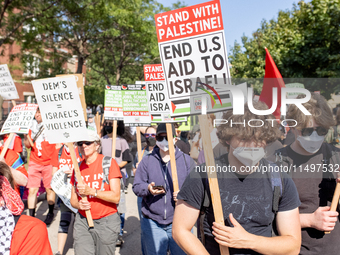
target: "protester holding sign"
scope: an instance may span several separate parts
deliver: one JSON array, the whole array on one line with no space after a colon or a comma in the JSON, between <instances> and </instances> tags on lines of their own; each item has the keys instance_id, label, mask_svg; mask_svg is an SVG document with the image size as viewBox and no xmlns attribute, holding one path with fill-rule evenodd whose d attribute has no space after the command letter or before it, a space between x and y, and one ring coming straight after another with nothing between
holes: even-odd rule
<instances>
[{"instance_id":1,"label":"protester holding sign","mask_svg":"<svg viewBox=\"0 0 340 255\"><path fill-rule=\"evenodd\" d=\"M28 168L28 179L27 188L29 188L28 202L28 207L30 216L35 216L35 211L37 200L37 193L39 189L41 183L41 179L43 179L43 183L46 190L49 209L45 222L48 226L53 221L54 213L53 214L55 199L55 194L51 188L50 184L52 177L52 170L51 159L55 149L55 145L49 143L47 139L44 131L44 127L42 121L40 110L38 109L35 114L35 118L30 129L29 135L35 145L32 148L27 136L25 134L24 143L27 149L31 148L31 152L30 157Z\"/></svg>"},{"instance_id":2,"label":"protester holding sign","mask_svg":"<svg viewBox=\"0 0 340 255\"><path fill-rule=\"evenodd\" d=\"M133 186L133 191L138 196L143 197L142 206L141 230L144 242L146 254L167 254L167 250L172 254L180 255L185 253L174 241L171 234L173 217L177 193L174 193L173 186L170 163L169 147L167 137L166 125L162 123L157 127L156 140L156 145L151 153L144 157L139 164L137 169ZM195 165L194 161L187 155L176 148L175 154L179 188L181 187L186 177ZM173 128L173 137L175 137L174 126Z\"/></svg>"},{"instance_id":3,"label":"protester holding sign","mask_svg":"<svg viewBox=\"0 0 340 255\"><path fill-rule=\"evenodd\" d=\"M119 166L114 159L104 157L99 152L101 148L100 138L96 132L88 130L88 137L87 141L81 141L77 143L80 149L80 153L84 156L85 160L80 164L79 168L85 184L81 186L77 181L74 174L71 179L71 184L73 185L71 197L71 205L78 210L74 225L74 243L75 253L83 255L104 254L114 254L120 227L120 218L117 212L117 204L120 198L120 180L122 177ZM94 223L94 227L90 229L86 217L85 210L91 210ZM88 201L81 200L81 196L88 196Z\"/></svg>"},{"instance_id":4,"label":"protester holding sign","mask_svg":"<svg viewBox=\"0 0 340 255\"><path fill-rule=\"evenodd\" d=\"M71 222L72 214L77 210L71 207L70 201L62 201L66 199L70 199L72 193L63 193L63 191L68 192L73 189L70 183L70 179L72 175L73 169L73 165L69 149L67 145L62 144L58 144L57 147L58 147L51 161L53 168L52 172L53 174L51 185L57 195L61 197L62 200L59 207L61 212L58 233L58 252L54 255L59 255L63 254L64 247L67 239L69 227ZM82 161L82 156L79 155L79 148L75 146L75 151L78 162ZM54 189L53 180L56 179L61 179L63 183L63 187L58 183L56 183L56 187ZM61 187L58 191L57 187ZM63 194L59 195L59 192Z\"/></svg>"},{"instance_id":5,"label":"protester holding sign","mask_svg":"<svg viewBox=\"0 0 340 255\"><path fill-rule=\"evenodd\" d=\"M116 140L116 144L115 159L117 163L120 168L123 178L121 180L121 195L118 207L118 212L121 218L121 226L120 233L118 238L117 245L122 245L123 241L123 231L125 219L126 207L125 192L124 194L125 187L127 184L126 179L127 175L126 166L129 163L133 160L129 150L128 142L132 142L132 137L129 130L125 130L123 121L118 121L117 125L116 136L117 134ZM109 134L101 138L102 148L102 154L105 156L111 157L112 153L112 138L113 128L114 127L110 126L105 130L110 132Z\"/></svg>"},{"instance_id":6,"label":"protester holding sign","mask_svg":"<svg viewBox=\"0 0 340 255\"><path fill-rule=\"evenodd\" d=\"M330 207L336 184L336 177L339 180L340 149L330 144L324 143L324 138L330 128L334 123L332 112L324 97L313 92L311 99L303 105L312 115L305 115L293 104L289 106L286 118L289 126L296 125L287 120L292 119L297 122L297 126L291 128L296 140L292 144L277 151L270 159L280 165L287 166L292 168L292 177L298 191L301 202L300 211L300 219L302 231L302 243L300 254L338 254L340 249L340 228L338 206L336 207L336 211L330 211ZM331 231L330 234L325 234L324 231Z\"/></svg>"},{"instance_id":7,"label":"protester holding sign","mask_svg":"<svg viewBox=\"0 0 340 255\"><path fill-rule=\"evenodd\" d=\"M231 127L230 123L219 125L217 134L219 138L228 148L229 153L222 156L216 161L215 168L211 167L207 170L205 165L198 166L186 179L178 195L178 201L174 215L173 234L175 240L187 254L220 254L219 245L228 246L230 254L297 254L300 248L301 240L298 207L300 203L295 185L288 175L277 171L276 175L264 171L265 167L272 165L262 157L265 157L264 148L266 144L276 139L278 135L278 127L271 127L271 120L275 121L273 116L254 115L245 105L245 115L233 115L230 110L222 118L235 123L241 123L256 119L263 125L255 122L256 128L248 126ZM217 175L219 190L222 200L223 214L226 226L216 223L214 217L209 185L207 177L214 169ZM203 227L205 240L203 244L192 234L191 230L201 212L205 212ZM272 228L274 217L278 232L278 236L272 238ZM263 103L254 103L254 108L259 110L268 109Z\"/></svg>"}]
</instances>

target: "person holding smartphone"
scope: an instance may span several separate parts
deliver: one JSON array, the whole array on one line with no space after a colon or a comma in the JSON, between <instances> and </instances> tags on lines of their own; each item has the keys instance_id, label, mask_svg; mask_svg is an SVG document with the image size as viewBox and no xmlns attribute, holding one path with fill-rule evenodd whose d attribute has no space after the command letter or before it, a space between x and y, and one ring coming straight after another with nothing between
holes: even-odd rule
<instances>
[{"instance_id":1,"label":"person holding smartphone","mask_svg":"<svg viewBox=\"0 0 340 255\"><path fill-rule=\"evenodd\" d=\"M178 192L174 192L171 172L169 148L166 126L163 122L157 127L156 136L156 145L151 153L144 157L139 164L137 169L133 186L133 190L136 195L143 198L142 203L141 231L144 241L144 247L146 254L150 255L157 254L167 254L168 250L172 254L181 255L186 253L176 244L172 236L172 224L175 206ZM177 148L175 148L175 155L178 179L178 184L180 188L191 169L195 168L195 163L192 159ZM175 137L174 127L172 127L173 133L173 137Z\"/></svg>"}]
</instances>

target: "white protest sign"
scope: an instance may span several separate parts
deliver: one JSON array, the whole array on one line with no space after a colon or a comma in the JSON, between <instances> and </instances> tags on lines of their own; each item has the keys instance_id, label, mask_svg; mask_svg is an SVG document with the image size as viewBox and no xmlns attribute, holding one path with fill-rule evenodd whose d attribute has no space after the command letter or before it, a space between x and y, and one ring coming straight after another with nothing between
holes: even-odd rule
<instances>
[{"instance_id":1,"label":"white protest sign","mask_svg":"<svg viewBox=\"0 0 340 255\"><path fill-rule=\"evenodd\" d=\"M31 127L34 116L38 106L37 104L24 103L24 104L17 105L13 107L6 120L2 128L1 133L2 134L13 133L28 134L29 128Z\"/></svg>"},{"instance_id":2,"label":"white protest sign","mask_svg":"<svg viewBox=\"0 0 340 255\"><path fill-rule=\"evenodd\" d=\"M122 86L107 85L106 84L104 103L104 118L110 120L123 120L122 94L121 87Z\"/></svg>"},{"instance_id":3,"label":"white protest sign","mask_svg":"<svg viewBox=\"0 0 340 255\"><path fill-rule=\"evenodd\" d=\"M2 64L4 65L0 65L0 95L6 100L18 99L19 97L15 84L12 78L9 70L7 64Z\"/></svg>"},{"instance_id":4,"label":"white protest sign","mask_svg":"<svg viewBox=\"0 0 340 255\"><path fill-rule=\"evenodd\" d=\"M73 208L70 202L71 196L72 186L69 179L65 173L64 172L64 168L62 168L57 171L53 176L51 182L51 186L54 191L67 207L73 211L75 213L77 213L77 209ZM68 166L67 165L63 166L68 168Z\"/></svg>"},{"instance_id":5,"label":"white protest sign","mask_svg":"<svg viewBox=\"0 0 340 255\"><path fill-rule=\"evenodd\" d=\"M124 122L125 126L149 126L151 122L151 117L149 113L148 105L148 101L145 84L135 84L133 85L122 85L122 96L123 106Z\"/></svg>"},{"instance_id":6,"label":"white protest sign","mask_svg":"<svg viewBox=\"0 0 340 255\"><path fill-rule=\"evenodd\" d=\"M155 15L156 25L160 55L165 74L165 78L172 110L172 116L181 116L190 114L190 109L193 103L193 97L207 95L206 90L211 90L218 85L230 85L230 76L221 10L220 4L219 0L212 1L159 14Z\"/></svg>"},{"instance_id":7,"label":"white protest sign","mask_svg":"<svg viewBox=\"0 0 340 255\"><path fill-rule=\"evenodd\" d=\"M34 80L32 82L36 97L39 106L45 129L44 131L48 139L49 143L69 143L86 140L88 139L88 135L87 131L81 103L76 82L75 76L71 76L69 77L59 77L46 79Z\"/></svg>"},{"instance_id":8,"label":"white protest sign","mask_svg":"<svg viewBox=\"0 0 340 255\"><path fill-rule=\"evenodd\" d=\"M188 121L186 117L176 118L171 118L171 103L169 99L168 92L165 83L164 78L164 74L163 69L161 64L154 64L150 65L144 65L144 75L146 88L148 96L149 109L151 116L151 122L154 123L182 122Z\"/></svg>"}]
</instances>

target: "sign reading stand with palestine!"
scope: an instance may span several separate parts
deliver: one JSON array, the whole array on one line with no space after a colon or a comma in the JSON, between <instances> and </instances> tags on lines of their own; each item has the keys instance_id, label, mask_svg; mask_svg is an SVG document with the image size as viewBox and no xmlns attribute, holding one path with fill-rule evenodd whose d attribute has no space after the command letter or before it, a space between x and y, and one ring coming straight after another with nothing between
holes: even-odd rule
<instances>
[{"instance_id":1,"label":"sign reading stand with palestine!","mask_svg":"<svg viewBox=\"0 0 340 255\"><path fill-rule=\"evenodd\" d=\"M105 93L104 106L104 118L110 120L123 120L123 112L122 99L122 95L121 86L110 85L106 85Z\"/></svg>"},{"instance_id":2,"label":"sign reading stand with palestine!","mask_svg":"<svg viewBox=\"0 0 340 255\"><path fill-rule=\"evenodd\" d=\"M122 100L123 106L124 124L127 126L149 126L151 122L151 117L149 113L147 96L145 84L136 84L132 85L121 85L122 91Z\"/></svg>"},{"instance_id":3,"label":"sign reading stand with palestine!","mask_svg":"<svg viewBox=\"0 0 340 255\"><path fill-rule=\"evenodd\" d=\"M46 134L49 142L52 143L69 143L86 140L88 137L83 111L78 91L76 80L74 76L68 77L59 77L46 79L34 80L32 82L35 94L41 113Z\"/></svg>"},{"instance_id":4,"label":"sign reading stand with palestine!","mask_svg":"<svg viewBox=\"0 0 340 255\"><path fill-rule=\"evenodd\" d=\"M4 65L0 65L0 95L6 100L18 99L19 97L18 93L13 80L12 78L9 70L7 64L2 64Z\"/></svg>"},{"instance_id":5,"label":"sign reading stand with palestine!","mask_svg":"<svg viewBox=\"0 0 340 255\"><path fill-rule=\"evenodd\" d=\"M161 64L152 64L150 65L144 65L144 72L145 84L148 96L149 107L151 118L151 122L156 123L181 122L187 121L187 117L171 118L171 103L169 99L167 89L165 83L164 72Z\"/></svg>"},{"instance_id":6,"label":"sign reading stand with palestine!","mask_svg":"<svg viewBox=\"0 0 340 255\"><path fill-rule=\"evenodd\" d=\"M193 111L195 103L194 96L197 104L201 103L196 99L203 95L210 96L207 91L218 98L211 88L220 87L224 85L230 85L230 78L221 9L219 0L216 0L155 15L157 35L161 60L163 67L169 98L171 102L171 113L173 117L178 116L185 116L191 113L198 113ZM208 105L208 112L220 111L223 108L230 108L231 104L218 99L217 101L221 108L215 109L211 109L216 105L213 97L213 102Z\"/></svg>"},{"instance_id":7,"label":"sign reading stand with palestine!","mask_svg":"<svg viewBox=\"0 0 340 255\"><path fill-rule=\"evenodd\" d=\"M17 105L13 107L4 124L1 131L1 134L13 133L28 134L29 129L31 126L35 114L38 107L38 106L39 105L35 104L24 103L24 104Z\"/></svg>"}]
</instances>

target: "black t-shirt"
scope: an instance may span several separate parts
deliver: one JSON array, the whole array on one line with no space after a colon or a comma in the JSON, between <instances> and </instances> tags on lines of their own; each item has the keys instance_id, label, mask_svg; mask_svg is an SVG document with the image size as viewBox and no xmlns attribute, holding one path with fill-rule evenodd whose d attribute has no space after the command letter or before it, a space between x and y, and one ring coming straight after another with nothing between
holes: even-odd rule
<instances>
[{"instance_id":1,"label":"black t-shirt","mask_svg":"<svg viewBox=\"0 0 340 255\"><path fill-rule=\"evenodd\" d=\"M256 235L270 237L272 236L272 223L276 214L272 211L273 191L270 175L257 172L251 174L243 177L234 173L227 172L225 173L218 173L218 180L225 222L225 226L230 226L229 215L231 212L234 217L243 227L248 232ZM211 254L220 254L219 247L212 234L212 225L214 221L213 209L212 207L208 182L205 174L195 169L186 179L178 195L178 199L184 200L187 203L197 209L205 211L205 217L203 225L207 251ZM279 205L279 212L292 210L298 207L300 203L295 185L288 175L283 174L283 193ZM235 249L229 248L230 254L259 254L249 249ZM227 153L216 161L216 165L225 166L229 166ZM261 158L260 165L266 165L269 163L265 160ZM209 199L208 203L204 200Z\"/></svg>"},{"instance_id":2,"label":"black t-shirt","mask_svg":"<svg viewBox=\"0 0 340 255\"><path fill-rule=\"evenodd\" d=\"M340 163L339 158L340 149L324 142L319 151L310 156L298 154L292 150L290 146L288 146L277 151L289 159L289 163L295 165L297 171L292 173L292 178L298 191L301 202L301 206L299 208L300 213L313 213L321 206L330 206L335 189L336 183L334 170L337 169L336 165ZM312 228L302 228L302 242L300 254L303 255L317 255L322 254L327 255L340 254L340 222L338 217L334 230L330 234L326 234L322 231ZM329 167L328 172L323 173L321 167L319 170L319 166L324 163L324 159L327 159L330 155L334 155L327 162L332 165L333 171ZM311 173L312 167L317 170ZM337 153L338 157L334 154Z\"/></svg>"}]
</instances>

